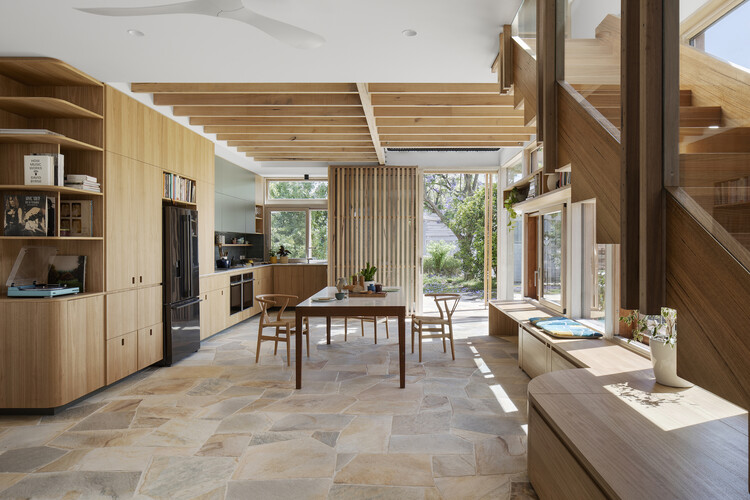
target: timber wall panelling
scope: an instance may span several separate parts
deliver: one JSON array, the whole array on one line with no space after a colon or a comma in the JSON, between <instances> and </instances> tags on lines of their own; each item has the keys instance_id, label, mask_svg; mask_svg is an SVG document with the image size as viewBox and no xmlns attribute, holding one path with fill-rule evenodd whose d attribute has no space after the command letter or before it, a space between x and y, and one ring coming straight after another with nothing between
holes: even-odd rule
<instances>
[{"instance_id":1,"label":"timber wall panelling","mask_svg":"<svg viewBox=\"0 0 750 500\"><path fill-rule=\"evenodd\" d=\"M750 408L750 371L747 366L750 355L750 336L746 327L750 319L750 282L747 271L670 195L667 202L668 221L666 241L667 257L667 289L666 304L678 311L680 340L677 354L679 375L744 408Z\"/></svg>"},{"instance_id":2,"label":"timber wall panelling","mask_svg":"<svg viewBox=\"0 0 750 500\"><path fill-rule=\"evenodd\" d=\"M330 219L329 260L329 283L334 283L338 277L348 277L359 272L369 262L378 268L375 280L387 286L398 286L403 287L408 309L412 309L418 301L419 257L416 252L419 247L419 223L421 219L421 208L418 204L418 167L337 167L329 167L329 215Z\"/></svg>"}]
</instances>

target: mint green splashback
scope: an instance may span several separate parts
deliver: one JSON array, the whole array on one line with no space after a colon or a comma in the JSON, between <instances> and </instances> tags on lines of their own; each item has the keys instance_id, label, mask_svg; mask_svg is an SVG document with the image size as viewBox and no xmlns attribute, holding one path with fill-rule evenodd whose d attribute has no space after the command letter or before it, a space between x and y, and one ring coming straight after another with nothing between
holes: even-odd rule
<instances>
[{"instance_id":1,"label":"mint green splashback","mask_svg":"<svg viewBox=\"0 0 750 500\"><path fill-rule=\"evenodd\" d=\"M256 175L220 157L215 157L215 232L255 233L255 191Z\"/></svg>"}]
</instances>

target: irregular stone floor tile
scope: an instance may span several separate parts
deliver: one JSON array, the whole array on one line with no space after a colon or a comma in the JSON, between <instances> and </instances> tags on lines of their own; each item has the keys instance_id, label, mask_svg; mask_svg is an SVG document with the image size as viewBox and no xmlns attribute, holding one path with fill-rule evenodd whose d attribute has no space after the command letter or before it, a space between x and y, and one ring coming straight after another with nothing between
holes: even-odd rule
<instances>
[{"instance_id":1,"label":"irregular stone floor tile","mask_svg":"<svg viewBox=\"0 0 750 500\"><path fill-rule=\"evenodd\" d=\"M254 498L266 500L286 500L290 499L309 500L325 500L328 496L329 490L332 484L332 479L279 479L277 480L231 481L228 484L226 496L226 500L244 500L250 498Z\"/></svg>"},{"instance_id":2,"label":"irregular stone floor tile","mask_svg":"<svg viewBox=\"0 0 750 500\"><path fill-rule=\"evenodd\" d=\"M137 472L58 472L30 474L9 488L0 493L0 498L122 498L131 496L137 486L141 474Z\"/></svg>"},{"instance_id":3,"label":"irregular stone floor tile","mask_svg":"<svg viewBox=\"0 0 750 500\"><path fill-rule=\"evenodd\" d=\"M7 473L14 472L19 473L32 472L56 460L67 452L56 448L46 447L41 447L36 447L16 449L10 450L0 454L0 472Z\"/></svg>"},{"instance_id":4,"label":"irregular stone floor tile","mask_svg":"<svg viewBox=\"0 0 750 500\"><path fill-rule=\"evenodd\" d=\"M332 448L312 438L304 438L260 445L248 448L241 458L236 472L232 478L237 480L252 479L331 478L334 471L336 459L336 453Z\"/></svg>"},{"instance_id":5,"label":"irregular stone floor tile","mask_svg":"<svg viewBox=\"0 0 750 500\"><path fill-rule=\"evenodd\" d=\"M336 474L334 478L334 483L387 485L410 486L433 486L434 482L431 470L431 460L429 455L414 455L400 454L396 455L378 454L359 454Z\"/></svg>"},{"instance_id":6,"label":"irregular stone floor tile","mask_svg":"<svg viewBox=\"0 0 750 500\"><path fill-rule=\"evenodd\" d=\"M150 497L159 499L190 498L212 491L226 483L236 467L236 463L234 459L226 457L158 457L153 460L151 465L145 474L139 492Z\"/></svg>"}]
</instances>

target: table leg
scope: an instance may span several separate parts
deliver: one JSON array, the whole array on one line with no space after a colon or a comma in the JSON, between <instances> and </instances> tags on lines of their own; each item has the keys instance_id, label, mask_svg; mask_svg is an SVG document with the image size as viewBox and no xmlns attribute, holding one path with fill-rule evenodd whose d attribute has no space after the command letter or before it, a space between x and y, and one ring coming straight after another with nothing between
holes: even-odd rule
<instances>
[{"instance_id":1,"label":"table leg","mask_svg":"<svg viewBox=\"0 0 750 500\"><path fill-rule=\"evenodd\" d=\"M331 319L333 319L329 316L326 316L326 336L327 344L331 344Z\"/></svg>"},{"instance_id":2,"label":"table leg","mask_svg":"<svg viewBox=\"0 0 750 500\"><path fill-rule=\"evenodd\" d=\"M303 351L302 342L302 311L298 308L296 312L295 349L296 389L302 389L302 349Z\"/></svg>"},{"instance_id":3,"label":"table leg","mask_svg":"<svg viewBox=\"0 0 750 500\"><path fill-rule=\"evenodd\" d=\"M406 347L405 336L405 315L403 312L398 315L398 323L399 345L399 358L400 380L400 388L405 388L405 351Z\"/></svg>"}]
</instances>

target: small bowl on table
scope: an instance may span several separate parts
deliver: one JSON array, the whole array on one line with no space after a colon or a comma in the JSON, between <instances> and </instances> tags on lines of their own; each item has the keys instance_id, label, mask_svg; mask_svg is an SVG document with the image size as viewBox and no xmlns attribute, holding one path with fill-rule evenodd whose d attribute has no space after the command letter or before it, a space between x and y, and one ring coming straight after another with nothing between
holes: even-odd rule
<instances>
[{"instance_id":1,"label":"small bowl on table","mask_svg":"<svg viewBox=\"0 0 750 500\"><path fill-rule=\"evenodd\" d=\"M347 297L345 292L338 292L335 294L335 298L338 300L342 300Z\"/></svg>"}]
</instances>

